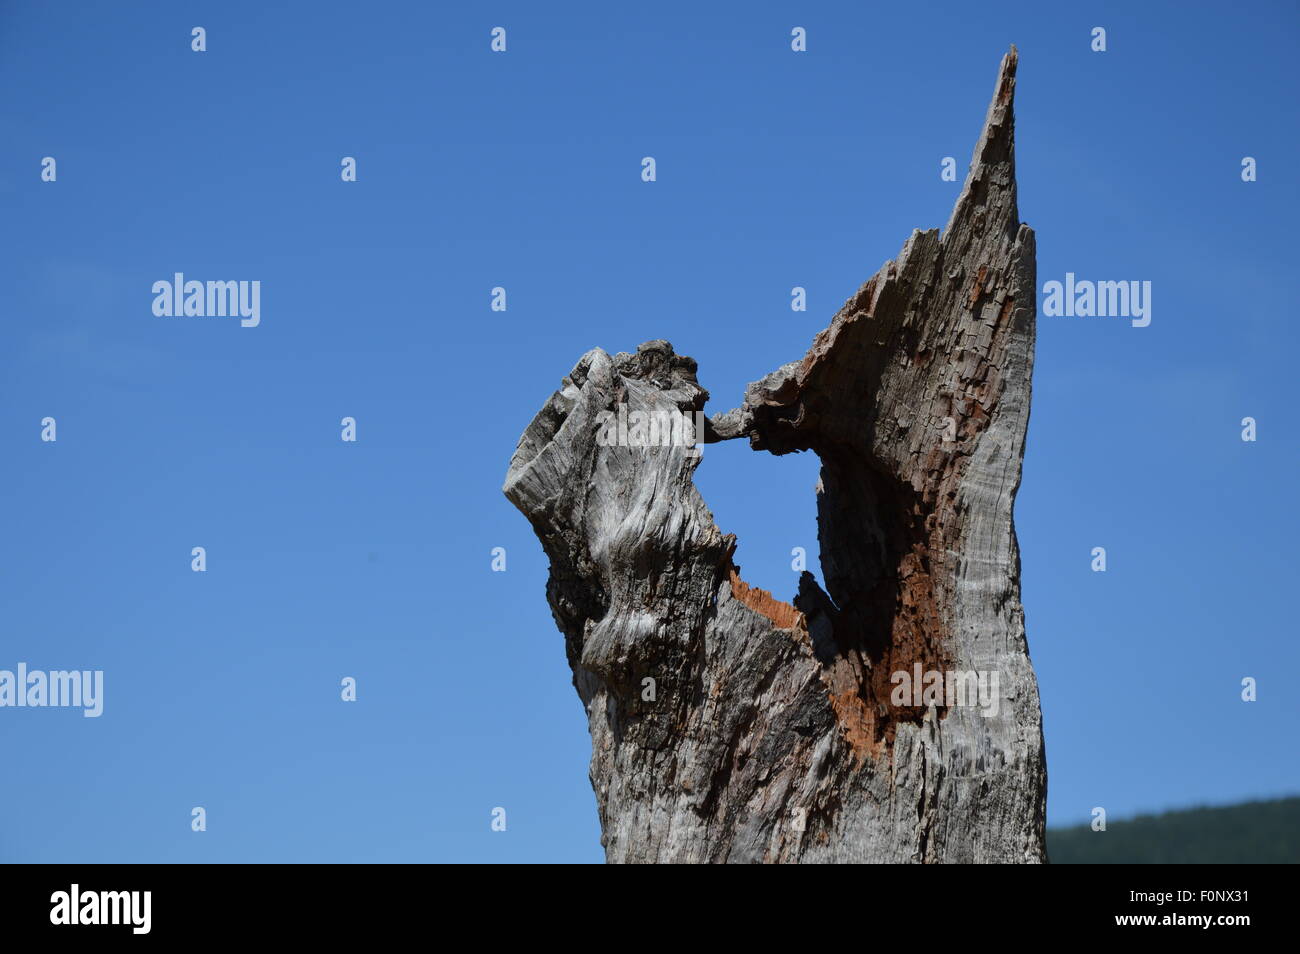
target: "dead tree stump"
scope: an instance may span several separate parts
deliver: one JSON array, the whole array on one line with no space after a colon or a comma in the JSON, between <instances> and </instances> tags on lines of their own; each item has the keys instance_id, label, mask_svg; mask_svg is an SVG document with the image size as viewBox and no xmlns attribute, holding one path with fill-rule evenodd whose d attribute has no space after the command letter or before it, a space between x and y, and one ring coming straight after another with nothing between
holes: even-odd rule
<instances>
[{"instance_id":1,"label":"dead tree stump","mask_svg":"<svg viewBox=\"0 0 1300 954\"><path fill-rule=\"evenodd\" d=\"M918 232L842 307L805 355L749 386L741 405L704 425L705 441L747 438L752 449L779 454L810 450L819 455L818 526L825 591L805 572L792 606L745 584L733 562L735 538L720 531L691 479L700 457L677 438L640 434L616 423L620 405L634 421L701 412L709 395L696 381L696 363L660 340L612 357L596 348L583 356L523 434L510 465L504 493L529 519L551 561L547 593L591 727L591 770L608 862L1044 862L1045 768L1039 699L1026 643L1012 515L1028 419L1035 322L1035 235L1017 219L1013 107L1017 53L1005 56L971 167L946 229Z\"/></svg>"}]
</instances>

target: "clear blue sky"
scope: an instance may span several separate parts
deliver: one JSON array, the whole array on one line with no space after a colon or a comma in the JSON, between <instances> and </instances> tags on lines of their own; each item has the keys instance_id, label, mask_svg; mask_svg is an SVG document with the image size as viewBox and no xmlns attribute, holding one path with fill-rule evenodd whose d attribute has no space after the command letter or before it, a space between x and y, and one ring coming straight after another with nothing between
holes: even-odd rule
<instances>
[{"instance_id":1,"label":"clear blue sky","mask_svg":"<svg viewBox=\"0 0 1300 954\"><path fill-rule=\"evenodd\" d=\"M547 562L527 523L499 491L520 431L585 349L627 350L661 336L698 361L712 412L736 405L747 382L800 355L831 315L917 228L942 227L961 184L940 181L940 159L954 155L963 178L1004 51L1021 49L1017 109L1021 217L1038 232L1039 277L1151 280L1154 320L1141 330L1120 319L1040 318L1032 418L1017 513L1029 639L1043 694L1052 825L1169 807L1300 791L1295 604L1297 99L1294 4L756 4L535 4L5 3L0 9L0 201L2 205L0 668L104 669L105 715L86 720L75 710L0 709L0 861L260 861L601 860L585 720L544 595ZM733 443L706 450L698 482L752 583L792 596L791 546L816 547L812 455L772 460ZM191 278L261 280L261 324L153 316L151 284L181 271ZM1239 701L1242 676L1259 678L1259 702ZM808 53L790 52L791 27L808 29ZM808 288L808 312L790 311L791 286ZM508 52L489 51L491 27L507 27ZM341 677L358 679L358 702L339 701ZM207 548L208 572L190 572L191 547ZM1109 571L1090 572L1092 547L1107 547ZM341 417L358 419L359 441L340 441ZM1108 29L1108 52L1090 51L1091 27ZM341 157L358 159L358 182L340 181ZM1258 159L1258 182L1241 182L1241 157ZM190 832L191 807L207 808L208 831ZM495 285L508 288L508 312L488 309ZM1240 441L1240 419L1258 419L1258 442ZM190 51L191 27L206 27L208 52ZM508 572L490 572L494 546L508 549ZM42 417L57 418L57 443L40 441ZM57 159L57 182L39 181L42 157ZM645 155L657 158L658 182L640 181ZM489 831L495 806L507 808L508 831Z\"/></svg>"}]
</instances>

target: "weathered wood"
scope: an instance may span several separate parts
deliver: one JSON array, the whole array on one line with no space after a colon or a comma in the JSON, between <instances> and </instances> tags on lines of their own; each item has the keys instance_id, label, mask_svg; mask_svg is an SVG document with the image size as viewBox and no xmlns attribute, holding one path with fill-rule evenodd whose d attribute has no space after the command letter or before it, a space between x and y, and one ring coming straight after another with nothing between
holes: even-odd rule
<instances>
[{"instance_id":1,"label":"weathered wood","mask_svg":"<svg viewBox=\"0 0 1300 954\"><path fill-rule=\"evenodd\" d=\"M660 340L612 357L597 348L584 355L524 433L510 465L504 493L530 520L552 563L547 595L589 720L593 746L591 772L609 862L1040 862L1044 857L1045 771L1038 692L1026 645L1012 514L1028 417L1035 320L1035 236L1017 217L1012 106L1017 54L1006 55L967 179L945 231L920 231L846 303L804 356L749 386L740 407L710 419L706 441L747 438L754 449L780 454L810 449L821 457L818 522L825 593L806 572L793 606L745 585L733 561L735 538L719 531L691 479L699 458L685 446L606 446L610 410L701 412L709 395L696 381L696 364ZM996 702L896 696L900 673L914 674L978 672L997 679Z\"/></svg>"}]
</instances>

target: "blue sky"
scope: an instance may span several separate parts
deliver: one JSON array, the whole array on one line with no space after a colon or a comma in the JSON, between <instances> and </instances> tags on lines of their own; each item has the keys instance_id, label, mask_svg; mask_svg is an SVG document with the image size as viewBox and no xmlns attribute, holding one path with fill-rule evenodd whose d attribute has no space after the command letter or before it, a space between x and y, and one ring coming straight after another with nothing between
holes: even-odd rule
<instances>
[{"instance_id":1,"label":"blue sky","mask_svg":"<svg viewBox=\"0 0 1300 954\"><path fill-rule=\"evenodd\" d=\"M0 708L9 783L0 788L0 861L600 861L586 724L545 598L546 557L499 487L520 432L581 353L665 338L698 361L711 413L737 405L747 382L800 355L834 312L917 229L943 226L960 186L938 176L945 155L965 171L1004 51L1018 44L1017 137L1021 218L1037 230L1039 279L1151 280L1153 323L1040 316L1029 443L1016 513L1030 649L1042 685L1052 825L1168 807L1300 792L1294 608L1295 314L1296 7L1291 3L1191 4L972 4L331 5L236 3L14 4L0 6L0 275L5 317L0 362L2 668L104 669L105 713ZM708 448L697 481L751 583L792 596L791 547L815 548L815 457L760 458L738 442ZM261 281L261 323L153 316L151 285L173 276ZM1239 701L1242 676L1259 679L1259 702ZM358 679L358 702L339 701L341 677ZM791 27L808 29L808 53L790 51ZM808 312L790 311L793 285L808 288ZM341 157L357 158L358 182L340 181ZM507 53L489 51L492 27L507 28ZM1092 547L1107 547L1108 572L1090 571ZM1241 181L1242 156L1258 159L1258 182ZM339 440L343 416L358 420L357 443ZM190 572L193 546L207 548L208 571ZM208 831L190 831L191 807L207 809ZM57 443L39 440L44 416L57 418ZM1240 440L1242 417L1258 419L1258 441ZM1092 27L1107 28L1107 52L1090 50ZM57 182L40 181L42 157L57 159ZM191 27L207 29L207 52L191 51ZM657 182L640 181L645 155L657 158ZM488 308L496 285L507 288L508 311ZM495 546L507 548L507 572L490 572ZM489 830L494 807L507 809L507 832Z\"/></svg>"}]
</instances>

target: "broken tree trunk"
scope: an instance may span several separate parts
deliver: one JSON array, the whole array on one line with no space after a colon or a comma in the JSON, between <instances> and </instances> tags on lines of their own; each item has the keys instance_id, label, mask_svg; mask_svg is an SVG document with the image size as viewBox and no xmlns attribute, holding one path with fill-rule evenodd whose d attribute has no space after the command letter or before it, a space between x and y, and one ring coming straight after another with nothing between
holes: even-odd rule
<instances>
[{"instance_id":1,"label":"broken tree trunk","mask_svg":"<svg viewBox=\"0 0 1300 954\"><path fill-rule=\"evenodd\" d=\"M529 519L552 563L547 592L588 717L593 746L591 769L608 861L619 862L1042 862L1044 857L1045 770L1038 691L1027 652L1012 515L1028 419L1035 316L1034 233L1017 218L1012 105L1017 54L1005 56L969 174L945 231L919 232L842 307L805 356L749 386L742 405L708 422L706 441L747 438L752 448L778 454L810 450L819 455L818 526L825 591L805 572L792 606L746 585L733 561L735 538L719 531L691 479L699 454L679 442L633 447L647 435L609 423L622 404L630 418L701 412L709 394L696 381L696 363L660 340L612 357L598 348L585 354L526 430L510 464L504 493Z\"/></svg>"}]
</instances>

